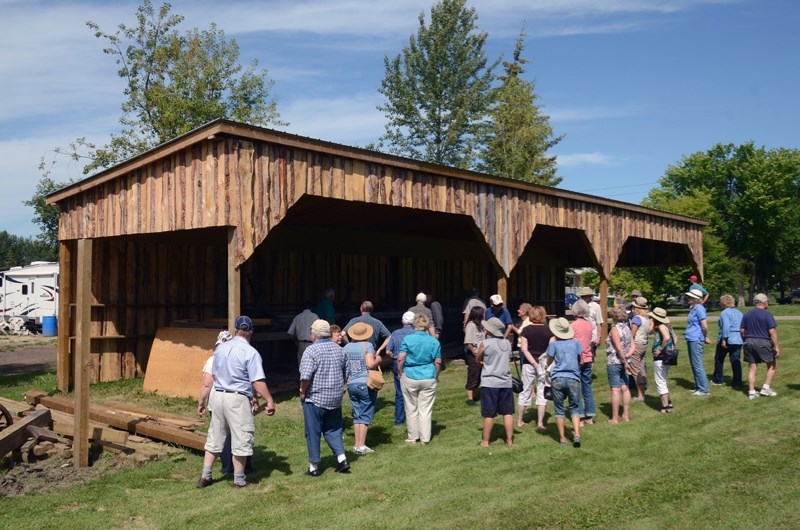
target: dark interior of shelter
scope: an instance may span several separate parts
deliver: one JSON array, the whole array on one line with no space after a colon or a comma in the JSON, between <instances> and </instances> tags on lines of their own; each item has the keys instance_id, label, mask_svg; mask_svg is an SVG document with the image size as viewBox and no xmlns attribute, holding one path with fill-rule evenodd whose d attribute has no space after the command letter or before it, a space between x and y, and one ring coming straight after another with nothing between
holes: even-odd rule
<instances>
[{"instance_id":1,"label":"dark interior of shelter","mask_svg":"<svg viewBox=\"0 0 800 530\"><path fill-rule=\"evenodd\" d=\"M445 322L441 339L447 355L456 355L461 351L463 306L474 286L484 300L497 291L501 270L471 217L411 209L308 197L300 200L240 267L241 311L257 320L253 344L261 353L268 368L274 372L296 371L296 347L286 332L293 317L307 305L314 305L329 287L335 290L336 322L343 326L358 313L361 302L368 299L375 305L374 315L391 330L400 327L400 315L415 303L416 293L428 290L443 307ZM93 335L122 337L136 358L136 373L144 372L155 331L163 326L227 327L227 287L228 231L226 227L99 239L95 244L93 290L93 319L105 328L93 330ZM506 304L515 318L518 305L524 301L544 306L549 314L564 315L564 268L595 265L583 231L539 225L508 280Z\"/></svg>"}]
</instances>

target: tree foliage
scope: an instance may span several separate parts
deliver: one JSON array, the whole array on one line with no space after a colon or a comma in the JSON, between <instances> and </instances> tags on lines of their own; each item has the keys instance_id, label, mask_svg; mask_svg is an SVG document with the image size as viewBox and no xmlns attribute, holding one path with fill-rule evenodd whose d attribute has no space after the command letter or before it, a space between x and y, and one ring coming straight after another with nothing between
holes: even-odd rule
<instances>
[{"instance_id":1,"label":"tree foliage","mask_svg":"<svg viewBox=\"0 0 800 530\"><path fill-rule=\"evenodd\" d=\"M534 83L520 78L527 60L521 57L524 46L524 34L521 34L516 42L512 61L502 62L505 74L499 77L501 84L493 90L490 117L484 149L479 167L483 171L500 176L544 185L555 186L561 182L562 177L557 176L556 156L547 156L547 151L563 139L563 135L555 137L547 115L543 114L536 102L537 97L534 91Z\"/></svg>"},{"instance_id":2,"label":"tree foliage","mask_svg":"<svg viewBox=\"0 0 800 530\"><path fill-rule=\"evenodd\" d=\"M171 5L165 2L156 12L150 0L145 0L137 11L135 27L120 24L114 34L103 31L96 22L87 22L87 26L95 32L96 37L107 42L103 52L114 57L119 68L117 74L126 82L120 122L123 127L120 133L112 134L109 144L91 151L91 162L84 168L84 172L107 167L176 137L217 118L228 118L255 125L285 125L280 121L275 99L269 95L274 82L267 80L267 71L258 69L257 60L245 69L239 63L239 47L235 40L226 39L224 32L212 23L207 30L192 29L181 35L177 28L184 21L182 16L170 13Z\"/></svg>"},{"instance_id":3,"label":"tree foliage","mask_svg":"<svg viewBox=\"0 0 800 530\"><path fill-rule=\"evenodd\" d=\"M800 244L800 210L796 207L800 199L800 151L787 149L765 150L749 142L738 146L718 144L706 152L698 152L683 158L680 163L667 169L658 189L652 191L643 205L707 219L710 223L704 235L704 251L706 266L706 286L719 282L722 291L732 291L742 274L746 274L750 295L756 290L767 291L789 273L797 270Z\"/></svg>"},{"instance_id":4,"label":"tree foliage","mask_svg":"<svg viewBox=\"0 0 800 530\"><path fill-rule=\"evenodd\" d=\"M34 221L42 228L42 239L56 243L57 215L55 207L44 205L44 195L66 185L55 181L52 176L57 156L66 156L76 162L84 163L83 174L109 167L190 131L214 119L226 118L254 125L288 125L280 120L276 101L270 94L273 83L255 60L246 68L239 63L239 47L235 40L226 38L224 32L212 23L207 30L191 29L182 34L178 29L184 17L171 13L171 5L165 2L157 11L150 0L144 0L136 11L136 25L119 24L115 33L105 32L97 23L90 21L86 25L106 44L103 53L113 56L118 67L117 75L125 81L120 121L121 131L111 134L108 143L100 147L81 136L64 148L55 148L53 160L42 159L40 166L42 178L32 199L24 202L35 209Z\"/></svg>"},{"instance_id":5,"label":"tree foliage","mask_svg":"<svg viewBox=\"0 0 800 530\"><path fill-rule=\"evenodd\" d=\"M497 63L487 66L488 61L484 49L487 33L478 31L476 25L477 15L474 9L465 7L465 0L441 0L431 7L430 24L426 24L424 10L419 13L419 27L417 33L409 38L409 44L394 59L384 56L385 76L379 91L387 100L377 107L387 117L386 132L380 139L381 146L387 143L389 152L417 159L462 168L473 168L486 124L487 113L491 102L491 87L494 79L493 70Z\"/></svg>"},{"instance_id":6,"label":"tree foliage","mask_svg":"<svg viewBox=\"0 0 800 530\"><path fill-rule=\"evenodd\" d=\"M15 266L23 266L35 261L57 261L57 254L51 246L42 241L10 234L6 231L0 231L0 269L6 269Z\"/></svg>"}]
</instances>

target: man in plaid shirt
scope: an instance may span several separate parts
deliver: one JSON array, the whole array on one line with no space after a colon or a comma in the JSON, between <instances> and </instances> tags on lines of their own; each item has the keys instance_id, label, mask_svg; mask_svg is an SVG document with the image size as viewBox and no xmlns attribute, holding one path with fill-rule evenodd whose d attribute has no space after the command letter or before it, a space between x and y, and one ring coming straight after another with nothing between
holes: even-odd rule
<instances>
[{"instance_id":1,"label":"man in plaid shirt","mask_svg":"<svg viewBox=\"0 0 800 530\"><path fill-rule=\"evenodd\" d=\"M330 340L330 326L327 321L319 319L311 325L311 338L313 343L304 351L300 364L300 396L303 407L306 440L309 457L309 469L306 474L315 478L321 475L318 465L320 461L320 436L324 436L327 443L337 458L336 472L346 473L351 469L344 452L343 433L342 402L345 386L347 356L342 348Z\"/></svg>"}]
</instances>

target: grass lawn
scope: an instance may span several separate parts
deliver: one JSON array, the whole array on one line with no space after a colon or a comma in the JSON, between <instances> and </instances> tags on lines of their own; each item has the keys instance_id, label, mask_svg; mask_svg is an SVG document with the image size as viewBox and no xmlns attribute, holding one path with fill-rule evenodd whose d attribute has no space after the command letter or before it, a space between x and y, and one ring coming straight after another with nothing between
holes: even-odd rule
<instances>
[{"instance_id":1,"label":"grass lawn","mask_svg":"<svg viewBox=\"0 0 800 530\"><path fill-rule=\"evenodd\" d=\"M692 378L683 341L679 366L671 368L669 381L675 407L674 414L663 415L651 381L647 403L634 403L630 424L611 425L604 351L599 352L594 387L599 407L598 423L582 430L583 448L560 447L552 417L547 434L537 434L531 425L517 430L514 447L504 447L499 419L490 449L479 448L481 421L479 409L466 407L463 389L466 373L464 366L451 365L442 373L434 415L434 436L430 446L410 446L404 443L405 431L392 425L392 385L381 390L379 410L366 442L377 451L360 458L349 452L353 472L347 476L333 473L334 459L323 443L323 475L315 479L304 475L307 463L300 404L296 395L278 395L277 414L272 418L258 415L254 463L258 471L247 478L255 484L245 490L233 490L229 476L201 491L194 487L202 467L202 456L188 451L185 458L120 469L91 483L47 495L0 498L0 528L239 528L260 526L270 528L420 528L800 528L800 362L797 345L800 340L800 322L779 322L782 353L774 388L780 396L750 402L744 393L716 386L709 397L691 397ZM191 416L195 404L189 400L170 399L141 393L141 380L92 386L92 399L130 400ZM13 397L36 385L49 390L55 383L53 376L35 376L22 381L0 380L2 395ZM713 349L706 347L706 371L713 370ZM346 428L345 446L353 446L352 428ZM765 371L761 367L758 376L759 388Z\"/></svg>"}]
</instances>

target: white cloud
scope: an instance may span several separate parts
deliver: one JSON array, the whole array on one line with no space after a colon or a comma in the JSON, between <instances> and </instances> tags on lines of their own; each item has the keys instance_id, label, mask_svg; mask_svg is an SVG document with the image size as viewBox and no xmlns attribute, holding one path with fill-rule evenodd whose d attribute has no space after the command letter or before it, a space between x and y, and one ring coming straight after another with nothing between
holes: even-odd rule
<instances>
[{"instance_id":1,"label":"white cloud","mask_svg":"<svg viewBox=\"0 0 800 530\"><path fill-rule=\"evenodd\" d=\"M627 117L638 113L637 110L631 107L599 107L582 107L545 109L545 113L549 115L552 122L576 122L598 120Z\"/></svg>"},{"instance_id":2,"label":"white cloud","mask_svg":"<svg viewBox=\"0 0 800 530\"><path fill-rule=\"evenodd\" d=\"M560 168L565 167L590 166L605 166L609 167L619 165L623 160L622 158L598 152L584 153L561 154L557 155L557 163Z\"/></svg>"},{"instance_id":3,"label":"white cloud","mask_svg":"<svg viewBox=\"0 0 800 530\"><path fill-rule=\"evenodd\" d=\"M379 101L378 92L363 92L352 96L340 96L328 98L298 98L280 109L282 117L290 123L289 131L295 134L348 145L363 146L377 139L383 133L384 117L375 107Z\"/></svg>"}]
</instances>

